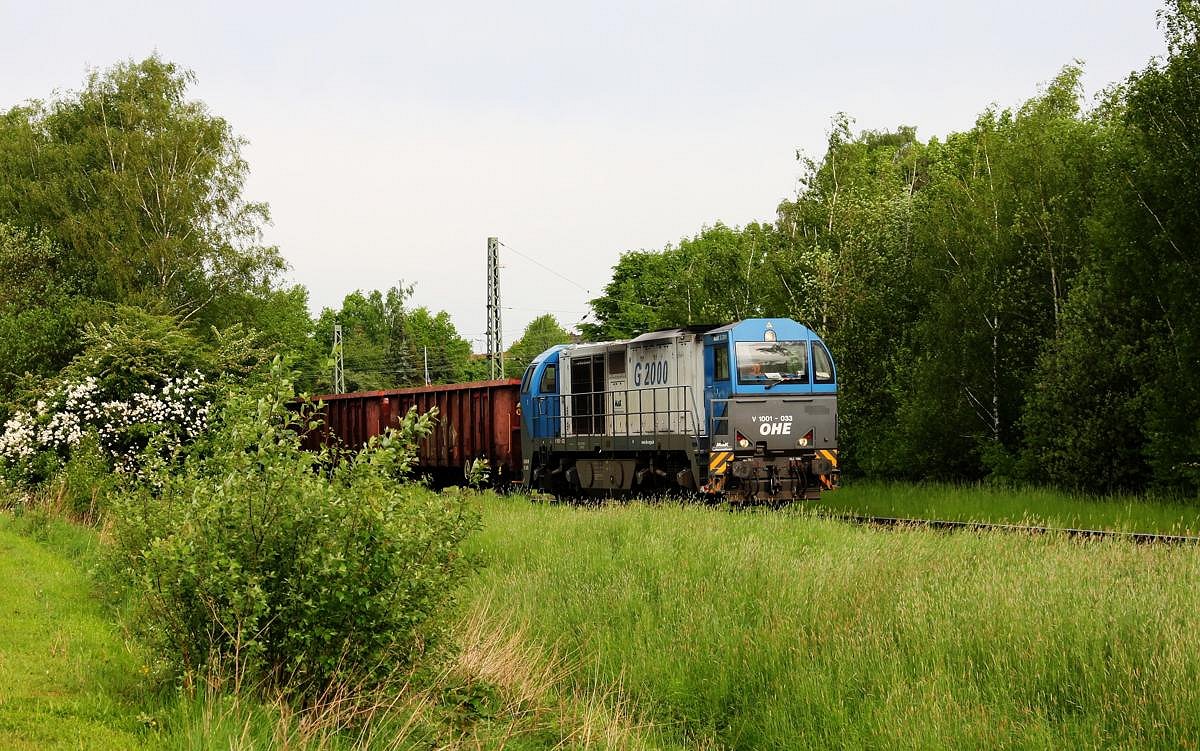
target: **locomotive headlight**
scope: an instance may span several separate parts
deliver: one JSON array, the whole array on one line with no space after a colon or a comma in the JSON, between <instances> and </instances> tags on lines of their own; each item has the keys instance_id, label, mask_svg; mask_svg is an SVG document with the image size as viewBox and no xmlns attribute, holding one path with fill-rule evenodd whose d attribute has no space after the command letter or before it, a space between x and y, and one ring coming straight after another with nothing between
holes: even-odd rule
<instances>
[{"instance_id":1,"label":"locomotive headlight","mask_svg":"<svg viewBox=\"0 0 1200 751\"><path fill-rule=\"evenodd\" d=\"M747 438L743 437L739 437L738 442L738 446L741 448L747 448L750 446L750 442Z\"/></svg>"},{"instance_id":2,"label":"locomotive headlight","mask_svg":"<svg viewBox=\"0 0 1200 751\"><path fill-rule=\"evenodd\" d=\"M809 445L809 440L807 436L805 436L798 439L797 444L801 447L805 447Z\"/></svg>"}]
</instances>

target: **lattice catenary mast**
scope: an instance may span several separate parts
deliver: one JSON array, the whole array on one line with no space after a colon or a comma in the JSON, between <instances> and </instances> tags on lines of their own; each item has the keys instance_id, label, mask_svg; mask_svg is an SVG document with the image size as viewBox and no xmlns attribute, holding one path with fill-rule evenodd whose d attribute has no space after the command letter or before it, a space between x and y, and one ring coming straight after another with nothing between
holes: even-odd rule
<instances>
[{"instance_id":1,"label":"lattice catenary mast","mask_svg":"<svg viewBox=\"0 0 1200 751\"><path fill-rule=\"evenodd\" d=\"M487 353L490 364L490 376L493 380L504 377L504 354L501 327L501 312L499 286L498 237L488 237L487 245Z\"/></svg>"},{"instance_id":2,"label":"lattice catenary mast","mask_svg":"<svg viewBox=\"0 0 1200 751\"><path fill-rule=\"evenodd\" d=\"M334 359L333 382L333 389L334 393L345 393L343 346L342 326L339 324L334 324L334 340L333 349Z\"/></svg>"}]
</instances>

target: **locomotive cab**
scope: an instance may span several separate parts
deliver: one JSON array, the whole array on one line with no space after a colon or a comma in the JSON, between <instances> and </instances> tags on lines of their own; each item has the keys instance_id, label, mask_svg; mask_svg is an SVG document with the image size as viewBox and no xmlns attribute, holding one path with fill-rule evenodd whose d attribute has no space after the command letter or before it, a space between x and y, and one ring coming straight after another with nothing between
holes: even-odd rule
<instances>
[{"instance_id":1,"label":"locomotive cab","mask_svg":"<svg viewBox=\"0 0 1200 751\"><path fill-rule=\"evenodd\" d=\"M520 396L522 448L522 471L524 485L537 485L542 478L535 476L540 472L544 473L547 460L541 449L547 440L556 438L561 435L560 376L560 351L564 349L564 345L555 345L542 353L529 364L522 378Z\"/></svg>"},{"instance_id":2,"label":"locomotive cab","mask_svg":"<svg viewBox=\"0 0 1200 751\"><path fill-rule=\"evenodd\" d=\"M807 327L789 319L751 319L710 331L705 337L705 389L710 441L707 492L720 493L734 500L786 500L818 497L821 489L835 487L837 479L837 380L833 361L823 341Z\"/></svg>"},{"instance_id":3,"label":"locomotive cab","mask_svg":"<svg viewBox=\"0 0 1200 751\"><path fill-rule=\"evenodd\" d=\"M551 438L559 435L559 353L564 347L560 344L548 349L533 360L522 377L520 402L523 417L521 421L523 433L532 438Z\"/></svg>"}]
</instances>

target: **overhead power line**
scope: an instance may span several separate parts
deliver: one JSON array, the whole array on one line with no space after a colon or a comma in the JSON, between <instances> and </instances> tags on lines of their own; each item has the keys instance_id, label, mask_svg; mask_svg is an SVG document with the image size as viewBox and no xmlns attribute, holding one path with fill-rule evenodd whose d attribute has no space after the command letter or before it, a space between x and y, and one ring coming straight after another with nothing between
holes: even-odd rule
<instances>
[{"instance_id":1,"label":"overhead power line","mask_svg":"<svg viewBox=\"0 0 1200 751\"><path fill-rule=\"evenodd\" d=\"M549 313L558 313L581 314L588 312L586 311L575 309L571 310L561 309L554 309L530 307L524 307L502 306L506 310L523 311Z\"/></svg>"},{"instance_id":2,"label":"overhead power line","mask_svg":"<svg viewBox=\"0 0 1200 751\"><path fill-rule=\"evenodd\" d=\"M591 291L583 285L554 269L542 262L516 249L501 240L499 244L516 254L542 268L550 273L579 288L590 295Z\"/></svg>"}]
</instances>

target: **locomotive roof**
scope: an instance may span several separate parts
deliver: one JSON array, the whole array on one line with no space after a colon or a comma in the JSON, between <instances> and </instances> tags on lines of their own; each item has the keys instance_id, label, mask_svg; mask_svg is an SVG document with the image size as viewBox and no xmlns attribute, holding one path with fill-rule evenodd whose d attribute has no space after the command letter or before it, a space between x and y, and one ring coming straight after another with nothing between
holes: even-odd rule
<instances>
[{"instance_id":1,"label":"locomotive roof","mask_svg":"<svg viewBox=\"0 0 1200 751\"><path fill-rule=\"evenodd\" d=\"M674 338L681 335L688 334L700 334L709 332L717 328L718 324L700 324L653 331L645 333L633 339L629 340L629 344L635 344Z\"/></svg>"},{"instance_id":2,"label":"locomotive roof","mask_svg":"<svg viewBox=\"0 0 1200 751\"><path fill-rule=\"evenodd\" d=\"M652 342L668 340L684 335L728 333L736 327L751 323L786 320L815 336L813 331L803 324L786 318L754 318L723 324L696 324L646 332L632 339L590 343L581 343L570 345L565 349L569 352L581 351L585 352L603 349L647 344Z\"/></svg>"},{"instance_id":3,"label":"locomotive roof","mask_svg":"<svg viewBox=\"0 0 1200 751\"><path fill-rule=\"evenodd\" d=\"M788 321L806 331L811 335L816 336L815 332L810 328L804 324L789 318L778 318L756 318L737 321L707 329L704 333L713 334L732 332L734 328L748 324L784 321Z\"/></svg>"}]
</instances>

